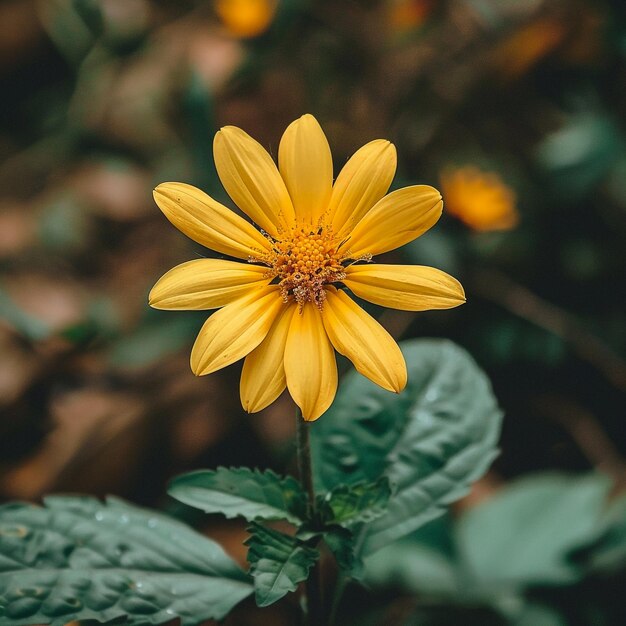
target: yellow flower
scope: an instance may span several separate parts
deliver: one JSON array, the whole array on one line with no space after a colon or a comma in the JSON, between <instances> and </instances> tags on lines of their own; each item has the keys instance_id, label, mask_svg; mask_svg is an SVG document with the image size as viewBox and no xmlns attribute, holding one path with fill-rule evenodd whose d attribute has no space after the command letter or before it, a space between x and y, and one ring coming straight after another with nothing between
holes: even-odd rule
<instances>
[{"instance_id":1,"label":"yellow flower","mask_svg":"<svg viewBox=\"0 0 626 626\"><path fill-rule=\"evenodd\" d=\"M191 352L191 367L196 376L212 373L245 357L240 386L241 403L248 412L258 412L273 402L287 387L306 420L315 420L330 407L337 389L336 350L350 359L358 371L387 390L400 392L406 384L407 372L401 350L387 331L348 296L342 285L361 298L380 305L411 311L452 308L465 302L461 283L442 271L428 267L363 263L373 256L397 248L420 236L439 219L442 209L441 195L434 188L420 184L386 194L396 171L396 151L389 141L375 140L362 147L348 161L333 184L333 163L327 139L315 118L307 114L289 125L282 138L278 150L278 168L263 147L238 127L225 126L214 137L214 158L219 177L231 198L261 230L193 186L181 183L164 183L155 188L154 199L169 220L186 235L204 246L247 262L216 259L197 259L177 266L161 278L150 292L150 303L154 308L175 310L220 308L203 325Z\"/></svg>"},{"instance_id":2,"label":"yellow flower","mask_svg":"<svg viewBox=\"0 0 626 626\"><path fill-rule=\"evenodd\" d=\"M215 0L214 5L215 11L226 27L235 37L248 38L257 36L266 31L273 19L277 8L278 0Z\"/></svg>"},{"instance_id":3,"label":"yellow flower","mask_svg":"<svg viewBox=\"0 0 626 626\"><path fill-rule=\"evenodd\" d=\"M473 166L469 166L456 169L449 169L443 172L441 176L442 191L446 200L446 210L471 228L478 231L508 230L516 226L519 220L514 192L504 183L498 175L492 172L484 172Z\"/></svg>"}]
</instances>

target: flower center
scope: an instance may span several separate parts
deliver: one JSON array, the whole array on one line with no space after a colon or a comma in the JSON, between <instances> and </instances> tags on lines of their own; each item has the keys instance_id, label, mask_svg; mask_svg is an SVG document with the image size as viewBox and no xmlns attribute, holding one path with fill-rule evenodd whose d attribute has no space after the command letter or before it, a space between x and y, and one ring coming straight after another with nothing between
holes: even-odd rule
<instances>
[{"instance_id":1,"label":"flower center","mask_svg":"<svg viewBox=\"0 0 626 626\"><path fill-rule=\"evenodd\" d=\"M291 233L289 237L281 240L271 240L273 252L257 260L269 266L268 275L278 280L282 296L285 302L295 300L301 307L307 302L313 302L321 309L326 298L324 285L343 280L346 276L345 269L341 261L346 257L346 253L338 254L337 249L341 242L335 239L329 229L321 227L314 231L302 229Z\"/></svg>"}]
</instances>

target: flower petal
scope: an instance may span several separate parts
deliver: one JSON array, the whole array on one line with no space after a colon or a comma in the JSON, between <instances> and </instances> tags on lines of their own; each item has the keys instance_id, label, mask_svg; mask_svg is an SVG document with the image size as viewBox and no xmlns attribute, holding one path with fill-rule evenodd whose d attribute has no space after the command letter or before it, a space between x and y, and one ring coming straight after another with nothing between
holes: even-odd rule
<instances>
[{"instance_id":1,"label":"flower petal","mask_svg":"<svg viewBox=\"0 0 626 626\"><path fill-rule=\"evenodd\" d=\"M341 170L333 187L328 209L328 217L331 221L334 233L339 236L352 229L365 214L386 194L395 174L397 159L395 147L387 140L374 140L361 148L352 156Z\"/></svg>"},{"instance_id":2,"label":"flower petal","mask_svg":"<svg viewBox=\"0 0 626 626\"><path fill-rule=\"evenodd\" d=\"M244 259L261 256L271 249L268 240L254 227L232 211L195 187L182 183L167 182L159 185L154 191L154 198L158 206L173 225L190 238L202 245L224 254Z\"/></svg>"},{"instance_id":3,"label":"flower petal","mask_svg":"<svg viewBox=\"0 0 626 626\"><path fill-rule=\"evenodd\" d=\"M331 151L325 135L316 119L308 113L290 124L285 131L280 142L278 156L279 168L292 200L298 222L315 225L320 217L326 209L332 190L333 168Z\"/></svg>"},{"instance_id":4,"label":"flower petal","mask_svg":"<svg viewBox=\"0 0 626 626\"><path fill-rule=\"evenodd\" d=\"M157 309L172 310L204 310L222 307L243 296L256 287L269 283L272 278L267 276L268 267L217 259L197 259L176 266L160 278L151 290L149 297L149 305Z\"/></svg>"},{"instance_id":5,"label":"flower petal","mask_svg":"<svg viewBox=\"0 0 626 626\"><path fill-rule=\"evenodd\" d=\"M453 308L466 302L463 287L456 279L442 271L431 267L423 266L388 265L371 264L373 265L353 265L345 269L348 277L342 281L355 295L371 302L384 306L403 310L416 311Z\"/></svg>"},{"instance_id":6,"label":"flower petal","mask_svg":"<svg viewBox=\"0 0 626 626\"><path fill-rule=\"evenodd\" d=\"M258 289L222 308L209 317L201 329L192 349L190 362L192 371L197 375L206 375L229 365L247 355L261 343L267 334L276 316L284 305L277 286L269 285Z\"/></svg>"},{"instance_id":7,"label":"flower petal","mask_svg":"<svg viewBox=\"0 0 626 626\"><path fill-rule=\"evenodd\" d=\"M247 412L254 413L262 410L274 401L284 390L286 386L286 380L284 366L285 347L289 329L294 313L299 307L293 302L277 316L270 330L262 343L245 358L240 383L240 394L242 405Z\"/></svg>"},{"instance_id":8,"label":"flower petal","mask_svg":"<svg viewBox=\"0 0 626 626\"><path fill-rule=\"evenodd\" d=\"M352 361L357 371L385 389L398 393L405 387L407 380L406 364L399 346L386 330L343 291L330 287L327 291L327 296L322 313L322 317L326 331L335 349Z\"/></svg>"},{"instance_id":9,"label":"flower petal","mask_svg":"<svg viewBox=\"0 0 626 626\"><path fill-rule=\"evenodd\" d=\"M274 162L266 150L256 141L241 129L233 126L226 126L217 133L214 140L214 159L218 174L224 187L237 206L265 231L275 237L281 232L290 230L294 224L295 216L293 207L289 194Z\"/></svg>"},{"instance_id":10,"label":"flower petal","mask_svg":"<svg viewBox=\"0 0 626 626\"><path fill-rule=\"evenodd\" d=\"M402 246L420 236L436 223L442 212L443 204L439 191L428 185L417 185L396 190L383 198L363 217L355 227L343 247L353 259L368 254L380 254Z\"/></svg>"},{"instance_id":11,"label":"flower petal","mask_svg":"<svg viewBox=\"0 0 626 626\"><path fill-rule=\"evenodd\" d=\"M308 421L316 420L329 408L336 394L338 376L334 351L323 325L320 312L314 304L306 303L301 312L294 313L286 342L284 365L288 389L295 402L302 409L303 418Z\"/></svg>"}]
</instances>

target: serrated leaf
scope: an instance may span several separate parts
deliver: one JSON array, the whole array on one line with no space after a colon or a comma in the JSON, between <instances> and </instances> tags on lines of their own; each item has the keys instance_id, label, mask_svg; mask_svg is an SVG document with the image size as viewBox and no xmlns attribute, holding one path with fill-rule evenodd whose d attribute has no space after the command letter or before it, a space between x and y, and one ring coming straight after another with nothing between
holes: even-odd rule
<instances>
[{"instance_id":1,"label":"serrated leaf","mask_svg":"<svg viewBox=\"0 0 626 626\"><path fill-rule=\"evenodd\" d=\"M227 468L221 467L214 470L204 470L188 473L174 479L170 484L168 493L179 501L208 513L222 513L228 518L240 516L250 521L257 519L276 520L285 519L295 524L301 524L306 514L306 496L299 482L292 477L282 477L269 470L262 472L245 468Z\"/></svg>"},{"instance_id":2,"label":"serrated leaf","mask_svg":"<svg viewBox=\"0 0 626 626\"><path fill-rule=\"evenodd\" d=\"M395 487L388 504L389 512L363 527L363 556L370 553L418 528L444 511L444 507L466 494L470 484L484 473L497 454L496 445L500 433L501 414L487 378L466 351L446 340L414 340L401 343L408 369L408 386L401 394L391 394L356 374L347 376L332 407L312 429L312 443L317 487L328 491L343 483L374 482L384 475Z\"/></svg>"},{"instance_id":3,"label":"serrated leaf","mask_svg":"<svg viewBox=\"0 0 626 626\"><path fill-rule=\"evenodd\" d=\"M272 604L288 593L296 590L298 584L308 578L309 571L319 557L319 552L299 539L255 523L250 528L251 535L245 542L249 549L247 557L251 567L250 572L254 578L255 598L258 606L264 607Z\"/></svg>"},{"instance_id":4,"label":"serrated leaf","mask_svg":"<svg viewBox=\"0 0 626 626\"><path fill-rule=\"evenodd\" d=\"M238 603L252 593L253 588L248 577L224 552L218 544L198 534L182 523L152 511L135 507L113 498L104 503L88 497L48 497L44 507L15 503L0 506L0 626L19 626L37 624L63 625L71 621L92 619L106 621L125 616L127 626L163 623L179 616L183 626L194 626L208 619L221 619Z\"/></svg>"},{"instance_id":5,"label":"serrated leaf","mask_svg":"<svg viewBox=\"0 0 626 626\"><path fill-rule=\"evenodd\" d=\"M357 580L361 579L363 575L363 563L358 553L357 539L351 530L338 526L326 528L323 534L324 540L328 547L335 557L338 567L346 574Z\"/></svg>"},{"instance_id":6,"label":"serrated leaf","mask_svg":"<svg viewBox=\"0 0 626 626\"><path fill-rule=\"evenodd\" d=\"M520 479L486 502L468 511L460 518L456 528L457 545L466 568L484 587L572 583L583 575L583 569L568 558L571 550L590 545L604 530L603 513L611 481L600 475L574 477L556 474L544 474Z\"/></svg>"},{"instance_id":7,"label":"serrated leaf","mask_svg":"<svg viewBox=\"0 0 626 626\"><path fill-rule=\"evenodd\" d=\"M360 522L370 522L386 513L386 507L391 494L388 478L384 477L373 483L363 482L352 485L340 485L321 498L325 508L331 515L327 522L341 525L349 528Z\"/></svg>"}]
</instances>

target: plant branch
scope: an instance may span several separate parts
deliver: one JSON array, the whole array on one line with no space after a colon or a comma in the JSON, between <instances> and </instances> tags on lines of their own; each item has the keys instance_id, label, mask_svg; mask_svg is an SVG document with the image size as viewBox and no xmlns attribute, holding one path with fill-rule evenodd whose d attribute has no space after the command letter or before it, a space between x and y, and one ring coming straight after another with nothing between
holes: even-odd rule
<instances>
[{"instance_id":1,"label":"plant branch","mask_svg":"<svg viewBox=\"0 0 626 626\"><path fill-rule=\"evenodd\" d=\"M312 465L310 447L309 425L302 417L301 411L297 408L296 415L297 450L298 472L300 481L307 491L308 497L308 511L309 517L313 517L315 510L315 493L313 483Z\"/></svg>"},{"instance_id":2,"label":"plant branch","mask_svg":"<svg viewBox=\"0 0 626 626\"><path fill-rule=\"evenodd\" d=\"M597 369L618 389L626 390L626 362L608 344L585 328L569 313L542 299L526 288L518 284L500 272L489 270L481 270L474 275L471 285L472 291L486 299L498 304L512 313L554 334L570 345L574 352Z\"/></svg>"},{"instance_id":3,"label":"plant branch","mask_svg":"<svg viewBox=\"0 0 626 626\"><path fill-rule=\"evenodd\" d=\"M335 590L331 607L330 614L328 622L329 626L333 626L336 622L337 615L346 586L347 586L348 580L346 576L340 572L339 577L336 583Z\"/></svg>"},{"instance_id":4,"label":"plant branch","mask_svg":"<svg viewBox=\"0 0 626 626\"><path fill-rule=\"evenodd\" d=\"M565 397L554 395L541 396L537 401L537 406L543 413L557 422L566 430L590 463L598 470L604 472L614 481L616 492L623 493L626 489L626 463L618 450L593 414L588 411L583 407Z\"/></svg>"},{"instance_id":5,"label":"plant branch","mask_svg":"<svg viewBox=\"0 0 626 626\"><path fill-rule=\"evenodd\" d=\"M307 511L309 519L315 519L316 515L315 497L310 446L310 424L303 419L301 412L298 408L296 414L296 436L298 471L300 481L308 493ZM313 567L305 584L304 596L306 609L306 626L323 626L322 617L323 613L322 600L321 572L319 562Z\"/></svg>"}]
</instances>

